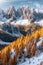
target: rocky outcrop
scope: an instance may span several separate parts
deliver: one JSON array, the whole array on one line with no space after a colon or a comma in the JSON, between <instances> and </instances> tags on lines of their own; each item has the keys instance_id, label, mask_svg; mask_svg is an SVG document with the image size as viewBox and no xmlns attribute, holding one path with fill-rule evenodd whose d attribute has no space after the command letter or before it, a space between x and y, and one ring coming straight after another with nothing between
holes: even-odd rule
<instances>
[{"instance_id":1,"label":"rocky outcrop","mask_svg":"<svg viewBox=\"0 0 43 65\"><path fill-rule=\"evenodd\" d=\"M7 9L6 14L7 19L8 18L13 18L11 19L16 20L16 11L14 7L15 6L11 6Z\"/></svg>"}]
</instances>

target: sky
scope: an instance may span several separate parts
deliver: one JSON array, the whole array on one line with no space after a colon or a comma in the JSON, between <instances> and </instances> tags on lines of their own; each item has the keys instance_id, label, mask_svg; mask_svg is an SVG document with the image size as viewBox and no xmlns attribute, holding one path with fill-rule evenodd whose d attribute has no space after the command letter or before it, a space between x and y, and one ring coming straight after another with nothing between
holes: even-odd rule
<instances>
[{"instance_id":1,"label":"sky","mask_svg":"<svg viewBox=\"0 0 43 65\"><path fill-rule=\"evenodd\" d=\"M5 9L12 5L16 7L14 8L18 8L20 6L24 5L28 5L28 6L40 9L43 9L43 0L0 0L0 8Z\"/></svg>"}]
</instances>

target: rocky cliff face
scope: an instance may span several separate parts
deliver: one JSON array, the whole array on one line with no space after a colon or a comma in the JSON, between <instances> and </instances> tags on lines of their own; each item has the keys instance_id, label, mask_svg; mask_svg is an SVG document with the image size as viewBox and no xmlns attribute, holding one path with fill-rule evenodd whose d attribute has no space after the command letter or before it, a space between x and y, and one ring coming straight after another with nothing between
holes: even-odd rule
<instances>
[{"instance_id":1,"label":"rocky cliff face","mask_svg":"<svg viewBox=\"0 0 43 65\"><path fill-rule=\"evenodd\" d=\"M11 19L16 20L16 11L14 7L15 6L11 6L7 9L6 13L7 17L6 15L7 18L13 18Z\"/></svg>"}]
</instances>

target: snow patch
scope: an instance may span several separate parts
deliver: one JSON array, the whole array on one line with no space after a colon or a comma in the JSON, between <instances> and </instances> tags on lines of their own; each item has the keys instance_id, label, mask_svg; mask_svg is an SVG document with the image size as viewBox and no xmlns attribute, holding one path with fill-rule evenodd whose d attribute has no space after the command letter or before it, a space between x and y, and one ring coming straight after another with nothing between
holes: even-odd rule
<instances>
[{"instance_id":1,"label":"snow patch","mask_svg":"<svg viewBox=\"0 0 43 65\"><path fill-rule=\"evenodd\" d=\"M35 21L34 23L39 24L41 26L43 26L43 19L39 21Z\"/></svg>"},{"instance_id":2,"label":"snow patch","mask_svg":"<svg viewBox=\"0 0 43 65\"><path fill-rule=\"evenodd\" d=\"M0 39L0 44L2 45L6 45L5 44L7 45L11 43L9 42L5 42L1 40Z\"/></svg>"},{"instance_id":3,"label":"snow patch","mask_svg":"<svg viewBox=\"0 0 43 65\"><path fill-rule=\"evenodd\" d=\"M14 21L10 23L13 25L29 25L30 23L31 22L27 20L29 19L21 19L23 20L19 20L15 22Z\"/></svg>"},{"instance_id":4,"label":"snow patch","mask_svg":"<svg viewBox=\"0 0 43 65\"><path fill-rule=\"evenodd\" d=\"M14 49L12 49L10 55L11 58L13 59L16 53L15 53Z\"/></svg>"},{"instance_id":5,"label":"snow patch","mask_svg":"<svg viewBox=\"0 0 43 65\"><path fill-rule=\"evenodd\" d=\"M38 48L41 44L43 40L43 37L40 37L39 41L37 42L37 46Z\"/></svg>"},{"instance_id":6,"label":"snow patch","mask_svg":"<svg viewBox=\"0 0 43 65\"><path fill-rule=\"evenodd\" d=\"M27 50L25 46L24 51L25 53Z\"/></svg>"},{"instance_id":7,"label":"snow patch","mask_svg":"<svg viewBox=\"0 0 43 65\"><path fill-rule=\"evenodd\" d=\"M0 25L4 24L4 22L0 21Z\"/></svg>"}]
</instances>

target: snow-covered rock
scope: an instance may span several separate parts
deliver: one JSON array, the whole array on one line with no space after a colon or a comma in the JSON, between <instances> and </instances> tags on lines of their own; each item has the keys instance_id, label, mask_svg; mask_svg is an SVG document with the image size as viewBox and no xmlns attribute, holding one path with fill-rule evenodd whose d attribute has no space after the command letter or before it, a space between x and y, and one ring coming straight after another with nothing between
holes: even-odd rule
<instances>
[{"instance_id":1,"label":"snow-covered rock","mask_svg":"<svg viewBox=\"0 0 43 65\"><path fill-rule=\"evenodd\" d=\"M39 21L35 21L34 23L39 24L37 25L43 26L43 19Z\"/></svg>"},{"instance_id":2,"label":"snow-covered rock","mask_svg":"<svg viewBox=\"0 0 43 65\"><path fill-rule=\"evenodd\" d=\"M30 23L31 22L27 20L29 19L22 19L24 20L19 20L15 22L11 22L12 25L29 25Z\"/></svg>"},{"instance_id":3,"label":"snow-covered rock","mask_svg":"<svg viewBox=\"0 0 43 65\"><path fill-rule=\"evenodd\" d=\"M25 58L25 61L23 62L18 62L20 63L16 65L40 65L40 64L43 60L43 53L40 53L39 56L35 56L31 58ZM42 63L42 65L43 65L43 64Z\"/></svg>"}]
</instances>

